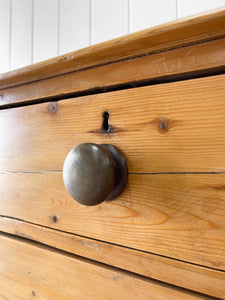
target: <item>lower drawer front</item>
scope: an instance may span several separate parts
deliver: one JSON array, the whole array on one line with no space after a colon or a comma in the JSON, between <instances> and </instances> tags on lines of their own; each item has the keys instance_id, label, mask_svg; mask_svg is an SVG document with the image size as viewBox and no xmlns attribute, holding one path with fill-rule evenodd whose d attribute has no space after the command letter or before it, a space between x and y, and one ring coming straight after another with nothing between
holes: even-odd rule
<instances>
[{"instance_id":1,"label":"lower drawer front","mask_svg":"<svg viewBox=\"0 0 225 300\"><path fill-rule=\"evenodd\" d=\"M225 102L224 97L225 75L210 77L137 88L123 91L88 96L60 101L4 110L0 110L0 153L0 215L33 223L119 245L199 264L221 270L225 270L225 188ZM83 142L108 143L118 147L127 159L129 174L129 182L123 194L115 200L92 207L86 207L75 202L66 191L62 178L62 166L67 153L76 145ZM110 112L110 131L105 133L102 127L102 113L107 110Z\"/></svg>"},{"instance_id":2,"label":"lower drawer front","mask_svg":"<svg viewBox=\"0 0 225 300\"><path fill-rule=\"evenodd\" d=\"M0 299L14 300L39 299L70 300L80 299L89 300L132 299L203 299L193 294L184 292L127 274L127 273L82 260L68 254L57 252L49 248L44 248L39 245L18 240L4 236L0 236Z\"/></svg>"}]
</instances>

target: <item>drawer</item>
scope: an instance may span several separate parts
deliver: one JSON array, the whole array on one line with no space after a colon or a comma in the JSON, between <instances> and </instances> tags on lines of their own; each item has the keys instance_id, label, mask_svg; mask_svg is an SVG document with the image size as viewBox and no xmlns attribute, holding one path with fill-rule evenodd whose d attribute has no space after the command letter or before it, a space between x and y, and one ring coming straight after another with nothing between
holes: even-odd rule
<instances>
[{"instance_id":1,"label":"drawer","mask_svg":"<svg viewBox=\"0 0 225 300\"><path fill-rule=\"evenodd\" d=\"M224 187L225 177L225 101L224 97L225 75L202 78L136 88L69 99L59 101L1 110L0 115L1 132L0 137L0 183L1 187L0 210L1 215L69 233L127 247L145 252L157 254L225 271L225 191ZM62 169L65 157L73 147L83 142L106 143L116 146L124 155L127 161L129 172L129 182L123 193L116 199L90 208L77 203L68 194L63 184ZM109 123L111 129L107 132L102 128L104 111L110 112Z\"/></svg>"},{"instance_id":2,"label":"drawer","mask_svg":"<svg viewBox=\"0 0 225 300\"><path fill-rule=\"evenodd\" d=\"M128 297L128 299L186 299L207 299L193 293L187 292L183 292L179 289L170 287L150 280L99 264L94 263L68 254L53 250L48 247L40 247L33 243L23 241L5 236L0 236L0 254L1 258L0 271L0 299L20 300L35 299L73 300L77 299L81 300L96 299L100 300L121 299Z\"/></svg>"}]
</instances>

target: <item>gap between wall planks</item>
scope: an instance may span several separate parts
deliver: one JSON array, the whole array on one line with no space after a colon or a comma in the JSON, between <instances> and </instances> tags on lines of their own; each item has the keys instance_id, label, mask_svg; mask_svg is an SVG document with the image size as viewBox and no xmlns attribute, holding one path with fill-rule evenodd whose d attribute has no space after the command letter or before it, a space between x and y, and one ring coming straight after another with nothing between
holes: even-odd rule
<instances>
[{"instance_id":1,"label":"gap between wall planks","mask_svg":"<svg viewBox=\"0 0 225 300\"><path fill-rule=\"evenodd\" d=\"M139 251L91 239L49 228L30 223L20 220L0 216L0 227L1 231L45 244L58 249L94 260L112 266L132 272L161 281L205 294L223 299L225 296L225 288L224 283L225 277L225 273L220 271L172 259L165 257Z\"/></svg>"},{"instance_id":2,"label":"gap between wall planks","mask_svg":"<svg viewBox=\"0 0 225 300\"><path fill-rule=\"evenodd\" d=\"M211 297L176 287L163 283L154 281L132 273L114 268L85 259L79 258L73 255L36 243L17 238L12 238L6 235L0 234L0 250L1 258L4 262L0 270L1 277L0 286L0 297L5 298L27 299L31 297L46 299L50 296L55 299L66 300L71 300L75 297L83 300L96 298L104 300L123 299L128 296L130 300L140 299L146 299L150 298L154 300L165 298L190 300L205 299L216 299ZM5 275L10 273L10 277Z\"/></svg>"},{"instance_id":3,"label":"gap between wall planks","mask_svg":"<svg viewBox=\"0 0 225 300\"><path fill-rule=\"evenodd\" d=\"M156 53L167 50L191 45L222 38L225 36L225 9L219 9L209 13L205 13L197 17L191 17L175 21L136 33L107 42L89 47L78 51L27 67L4 74L0 75L0 85L1 89L41 80L68 73L87 69L106 64L125 60L139 56L143 56ZM36 87L38 89L38 81ZM16 97L14 99L16 103Z\"/></svg>"},{"instance_id":4,"label":"gap between wall planks","mask_svg":"<svg viewBox=\"0 0 225 300\"><path fill-rule=\"evenodd\" d=\"M116 63L108 64L94 68L88 69L54 77L48 79L7 88L0 91L0 109L6 107L18 106L22 104L29 104L41 102L51 99L60 99L73 96L79 96L79 94L97 93L111 89L132 87L136 85L172 81L220 73L225 71L225 39L221 39L167 51L128 60Z\"/></svg>"}]
</instances>

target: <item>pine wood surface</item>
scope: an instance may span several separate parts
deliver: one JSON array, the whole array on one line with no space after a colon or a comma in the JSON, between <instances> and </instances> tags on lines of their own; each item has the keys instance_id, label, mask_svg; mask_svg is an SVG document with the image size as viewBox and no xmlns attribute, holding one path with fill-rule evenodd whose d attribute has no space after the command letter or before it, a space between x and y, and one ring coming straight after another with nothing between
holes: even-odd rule
<instances>
[{"instance_id":1,"label":"pine wood surface","mask_svg":"<svg viewBox=\"0 0 225 300\"><path fill-rule=\"evenodd\" d=\"M90 93L113 89L123 86L132 86L149 83L172 81L183 78L190 78L194 76L211 75L225 70L225 39L220 39L161 52L114 63L108 64L93 68L72 72L47 79L24 84L3 89L0 92L0 107L4 107L12 105L18 105L21 103L36 103L55 98L69 97L81 93L85 94Z\"/></svg>"},{"instance_id":2,"label":"pine wood surface","mask_svg":"<svg viewBox=\"0 0 225 300\"><path fill-rule=\"evenodd\" d=\"M64 187L61 173L49 172L43 172L39 174L6 174L0 176L1 191L0 214L64 231L131 248L161 255L225 271L225 208L224 203L225 195L224 186L225 174L213 175L209 174L199 175L188 174L158 175L129 175L129 185L121 196L115 200L91 207L87 207L77 203L70 197Z\"/></svg>"},{"instance_id":3,"label":"pine wood surface","mask_svg":"<svg viewBox=\"0 0 225 300\"><path fill-rule=\"evenodd\" d=\"M151 278L205 294L223 299L225 298L225 273L220 271L187 263L169 258L135 250L130 248L126 248L72 234L45 227L22 221L5 217L0 217L0 227L2 231L31 240L41 243L84 257L126 270Z\"/></svg>"},{"instance_id":4,"label":"pine wood surface","mask_svg":"<svg viewBox=\"0 0 225 300\"><path fill-rule=\"evenodd\" d=\"M126 298L133 299L156 299L158 300L167 298L174 299L210 299L209 297L197 295L191 292L187 292L148 280L122 271L86 261L74 256L59 252L42 246L3 236L0 236L0 254L1 258L0 271L0 299L15 300L38 299L71 300L80 299L78 300L122 299Z\"/></svg>"},{"instance_id":5,"label":"pine wood surface","mask_svg":"<svg viewBox=\"0 0 225 300\"><path fill-rule=\"evenodd\" d=\"M1 135L1 189L0 214L28 221L85 236L206 266L221 270L225 270L224 231L225 226L224 213L224 140L225 135L224 124L225 117L224 104L224 75L145 87L66 100L56 103L48 103L0 111ZM80 206L68 196L62 181L62 166L67 153L73 146L83 142L109 143L119 148L126 157L130 174L128 186L123 194L117 200L94 207ZM102 113L106 110L110 110L111 133L102 133ZM55 215L57 222L53 222Z\"/></svg>"},{"instance_id":6,"label":"pine wood surface","mask_svg":"<svg viewBox=\"0 0 225 300\"><path fill-rule=\"evenodd\" d=\"M14 235L14 239L4 236L0 236L0 299L30 299L35 298L48 299L50 295L55 299L90 299L123 299L130 295L130 299L204 299L208 297L157 283L153 280L165 281L171 284L223 299L224 295L225 253L225 192L224 188L225 172L225 120L224 100L225 74L196 79L188 78L224 73L225 10L221 9L214 12L173 22L81 50L12 72L0 75L0 151L0 230ZM127 159L129 171L129 182L124 192L118 199L93 207L85 207L72 200L66 191L62 181L62 166L67 153L76 145L83 142L108 143L118 147ZM95 263L86 261L65 252L73 253L154 279L148 280L142 277ZM110 131L106 133L102 128L104 110L110 112ZM131 87L147 83L153 85L113 92L100 93L112 89ZM26 237L65 251L61 252L55 249L28 242ZM33 105L9 109L3 107L29 104ZM185 79L189 80L154 85L156 83ZM56 102L36 104L51 99ZM72 98L58 101L66 97ZM16 235L24 238L16 239Z\"/></svg>"},{"instance_id":7,"label":"pine wood surface","mask_svg":"<svg viewBox=\"0 0 225 300\"><path fill-rule=\"evenodd\" d=\"M225 115L224 102L225 74L209 77L143 87L70 99L61 101L4 110L0 111L1 140L0 145L1 154L0 159L0 172L14 171L19 172L49 170L61 171L67 153L76 145L84 142L109 143L119 148L126 157L130 173L146 173L195 172L225 172L225 132L224 125ZM110 131L106 132L102 129L103 111L109 111L110 115L109 119Z\"/></svg>"}]
</instances>

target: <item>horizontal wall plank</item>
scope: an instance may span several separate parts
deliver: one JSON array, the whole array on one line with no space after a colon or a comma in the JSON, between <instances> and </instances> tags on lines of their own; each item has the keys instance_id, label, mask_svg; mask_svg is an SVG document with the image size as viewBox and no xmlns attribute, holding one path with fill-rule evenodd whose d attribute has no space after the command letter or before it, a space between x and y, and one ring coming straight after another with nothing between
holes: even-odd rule
<instances>
[{"instance_id":1,"label":"horizontal wall plank","mask_svg":"<svg viewBox=\"0 0 225 300\"><path fill-rule=\"evenodd\" d=\"M79 204L70 197L64 186L61 172L39 172L39 174L30 173L4 174L0 175L1 194L0 201L0 215L28 221L37 224L115 244L132 248L206 266L220 270L225 270L225 209L224 205L225 193L224 186L225 174L195 174L129 175L129 183L122 195L114 201L105 202L100 205L88 207Z\"/></svg>"},{"instance_id":2,"label":"horizontal wall plank","mask_svg":"<svg viewBox=\"0 0 225 300\"><path fill-rule=\"evenodd\" d=\"M225 36L225 10L221 9L216 11L212 14L208 12L196 18L191 17L183 20L178 20L149 29L120 38L70 53L69 55L57 57L41 63L5 74L0 75L0 89L8 87L35 81L74 71L90 68L112 62L119 61L133 57L180 47L211 40ZM55 34L50 36L54 39L53 43L55 43Z\"/></svg>"},{"instance_id":3,"label":"horizontal wall plank","mask_svg":"<svg viewBox=\"0 0 225 300\"><path fill-rule=\"evenodd\" d=\"M112 64L109 64L91 69L71 73L36 82L26 84L1 90L0 107L6 106L12 104L39 102L49 98L70 96L71 94L86 93L96 90L105 90L119 86L130 85L134 86L141 83L162 82L199 76L211 75L220 72L225 71L225 38L217 40L181 48L175 49L171 51L162 52L141 57Z\"/></svg>"},{"instance_id":4,"label":"horizontal wall plank","mask_svg":"<svg viewBox=\"0 0 225 300\"><path fill-rule=\"evenodd\" d=\"M83 142L109 143L119 148L125 155L130 173L207 172L225 172L225 117L224 104L225 75L219 75L210 77L150 86L88 96L55 102L4 110L0 110L0 125L2 129L0 135L0 148L1 152L0 161L0 172L18 171L61 170L67 153L76 145ZM109 121L111 128L110 132L103 132L102 127L102 115L105 110L111 111Z\"/></svg>"},{"instance_id":5,"label":"horizontal wall plank","mask_svg":"<svg viewBox=\"0 0 225 300\"><path fill-rule=\"evenodd\" d=\"M0 285L0 297L4 299L26 299L37 298L46 300L51 298L63 300L85 299L112 299L123 299L128 296L131 299L159 299L165 297L169 297L175 299L208 299L194 294L185 292L146 280L133 276L121 271L104 267L100 265L85 261L69 255L67 255L29 243L3 236L0 236L0 252L2 263L0 269L0 274L1 278Z\"/></svg>"},{"instance_id":6,"label":"horizontal wall plank","mask_svg":"<svg viewBox=\"0 0 225 300\"><path fill-rule=\"evenodd\" d=\"M21 221L4 217L0 217L0 231L2 231L42 243L68 252L123 269L155 279L212 296L220 298L225 298L225 273L215 270L183 262L152 254L118 246L67 233Z\"/></svg>"}]
</instances>

